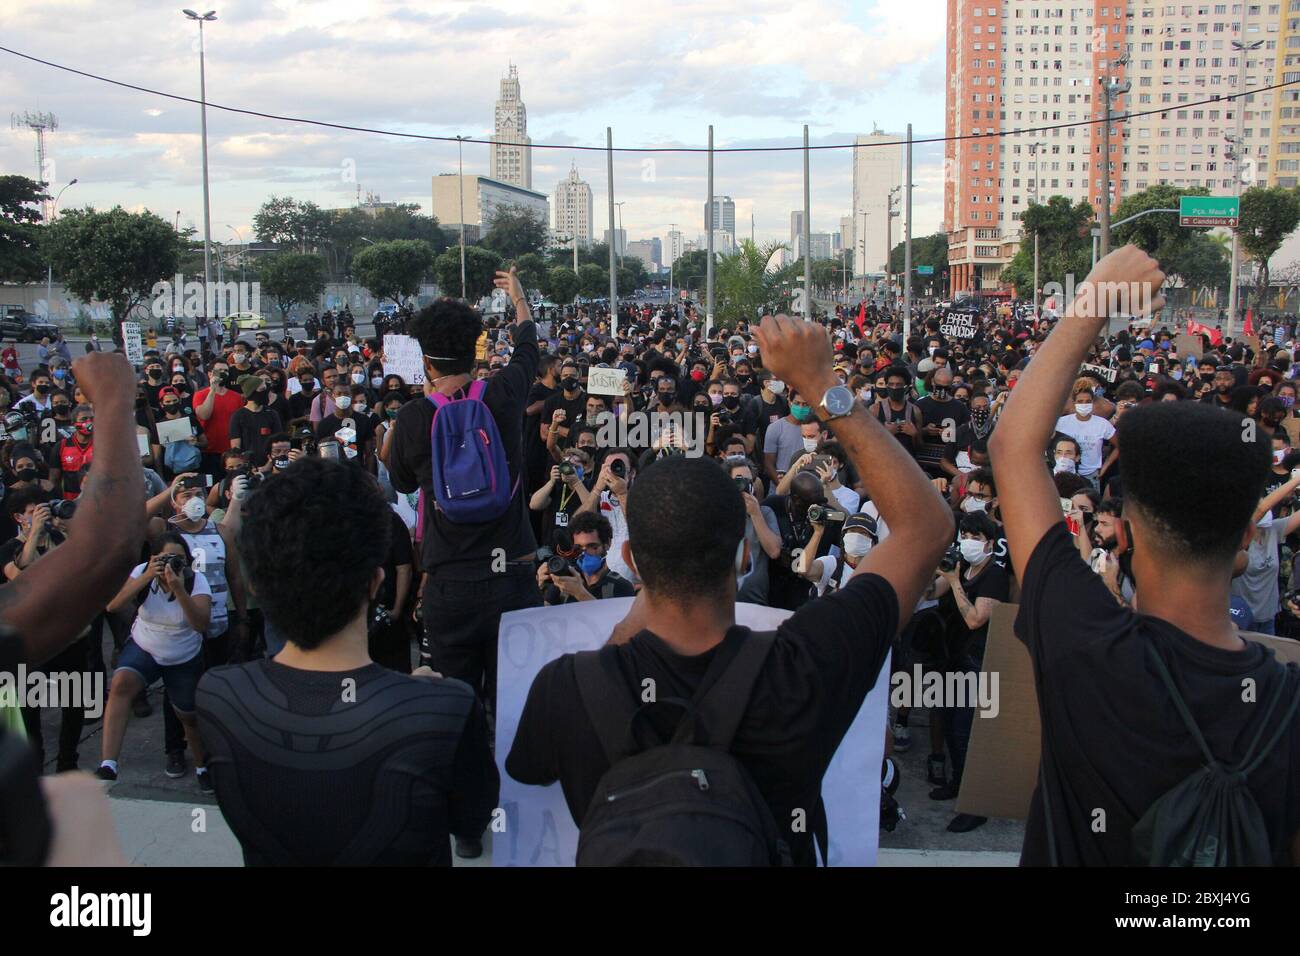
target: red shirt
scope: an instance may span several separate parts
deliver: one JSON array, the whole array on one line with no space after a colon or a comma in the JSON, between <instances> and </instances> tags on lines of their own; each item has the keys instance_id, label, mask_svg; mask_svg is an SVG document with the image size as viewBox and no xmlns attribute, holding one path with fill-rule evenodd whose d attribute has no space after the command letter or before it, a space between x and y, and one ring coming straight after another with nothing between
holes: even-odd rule
<instances>
[{"instance_id":1,"label":"red shirt","mask_svg":"<svg viewBox=\"0 0 1300 956\"><path fill-rule=\"evenodd\" d=\"M84 478L92 463L93 457L93 440L85 446L80 445L74 440L70 439L60 442L58 467L62 474L64 499L73 500L79 496Z\"/></svg>"},{"instance_id":2,"label":"red shirt","mask_svg":"<svg viewBox=\"0 0 1300 956\"><path fill-rule=\"evenodd\" d=\"M201 428L207 439L206 453L221 454L230 449L229 430L230 419L236 411L243 407L244 401L240 392L229 389L215 397L211 416L205 421L197 417ZM197 391L193 398L193 407L196 411L207 399L210 388L204 388Z\"/></svg>"}]
</instances>

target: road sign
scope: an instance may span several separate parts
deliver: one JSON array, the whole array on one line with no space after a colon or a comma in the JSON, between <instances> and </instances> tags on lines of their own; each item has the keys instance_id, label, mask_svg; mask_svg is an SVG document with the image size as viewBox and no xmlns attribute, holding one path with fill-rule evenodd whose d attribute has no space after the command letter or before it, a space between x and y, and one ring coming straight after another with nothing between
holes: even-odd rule
<instances>
[{"instance_id":1,"label":"road sign","mask_svg":"<svg viewBox=\"0 0 1300 956\"><path fill-rule=\"evenodd\" d=\"M918 275L926 276L930 276L934 274L934 267L931 265L919 265L916 270Z\"/></svg>"},{"instance_id":2,"label":"road sign","mask_svg":"<svg viewBox=\"0 0 1300 956\"><path fill-rule=\"evenodd\" d=\"M1219 197L1185 196L1180 198L1180 226L1223 226L1234 228L1238 226L1240 200L1235 197Z\"/></svg>"}]
</instances>

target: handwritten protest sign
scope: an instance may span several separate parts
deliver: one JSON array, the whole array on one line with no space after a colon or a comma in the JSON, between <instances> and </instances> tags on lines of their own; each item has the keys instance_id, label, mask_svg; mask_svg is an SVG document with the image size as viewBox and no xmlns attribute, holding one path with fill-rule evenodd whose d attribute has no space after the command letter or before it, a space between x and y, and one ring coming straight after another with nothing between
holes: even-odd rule
<instances>
[{"instance_id":1,"label":"handwritten protest sign","mask_svg":"<svg viewBox=\"0 0 1300 956\"><path fill-rule=\"evenodd\" d=\"M626 370L622 368L601 368L593 367L589 369L587 389L588 394L614 396L622 396L626 374Z\"/></svg>"},{"instance_id":2,"label":"handwritten protest sign","mask_svg":"<svg viewBox=\"0 0 1300 956\"><path fill-rule=\"evenodd\" d=\"M961 339L970 339L974 338L978 329L978 317L975 315L959 313L949 313L942 321L940 325L940 331L944 336Z\"/></svg>"},{"instance_id":3,"label":"handwritten protest sign","mask_svg":"<svg viewBox=\"0 0 1300 956\"><path fill-rule=\"evenodd\" d=\"M425 380L421 349L417 340L411 336L399 334L385 334L383 341L384 360L383 364L385 376L392 375L400 375L407 384L423 385Z\"/></svg>"},{"instance_id":4,"label":"handwritten protest sign","mask_svg":"<svg viewBox=\"0 0 1300 956\"><path fill-rule=\"evenodd\" d=\"M143 365L144 351L140 324L135 322L122 322L121 326L124 348L128 362L135 366Z\"/></svg>"},{"instance_id":5,"label":"handwritten protest sign","mask_svg":"<svg viewBox=\"0 0 1300 956\"><path fill-rule=\"evenodd\" d=\"M567 653L599 649L632 607L632 597L522 610L502 615L498 641L496 756L501 778L500 805L503 812L504 832L491 831L493 866L574 866L579 833L558 783L545 787L521 785L507 774L504 763L515 737L528 691L543 665ZM823 780L822 791L828 819L830 865L874 866L878 849L880 780L890 665L887 657L881 674L840 745ZM789 612L745 603L735 607L737 623L759 630L775 629Z\"/></svg>"}]
</instances>

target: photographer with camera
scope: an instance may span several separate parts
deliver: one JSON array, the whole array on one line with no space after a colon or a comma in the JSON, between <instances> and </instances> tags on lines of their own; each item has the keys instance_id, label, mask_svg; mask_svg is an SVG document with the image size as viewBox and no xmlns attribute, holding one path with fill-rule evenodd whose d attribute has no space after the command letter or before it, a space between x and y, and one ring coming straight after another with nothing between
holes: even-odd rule
<instances>
[{"instance_id":1,"label":"photographer with camera","mask_svg":"<svg viewBox=\"0 0 1300 956\"><path fill-rule=\"evenodd\" d=\"M568 529L579 509L586 505L592 496L590 485L595 484L595 471L590 453L586 449L570 448L565 453L565 458L560 464L552 466L549 478L532 496L529 503L530 509L542 513L543 536L540 540L544 546L555 548L556 543L554 539L556 529Z\"/></svg>"},{"instance_id":2,"label":"photographer with camera","mask_svg":"<svg viewBox=\"0 0 1300 956\"><path fill-rule=\"evenodd\" d=\"M612 541L608 558L611 568L625 578L635 584L637 580L634 570L627 565L621 554L622 545L627 539L628 522L626 509L629 490L636 476L636 462L630 453L621 449L605 449L598 476L590 494L576 513L598 512L608 520L612 529Z\"/></svg>"},{"instance_id":3,"label":"photographer with camera","mask_svg":"<svg viewBox=\"0 0 1300 956\"><path fill-rule=\"evenodd\" d=\"M96 774L101 780L114 781L118 778L118 758L132 703L139 691L161 678L195 759L200 790L212 793L211 783L206 773L206 755L199 738L195 715L195 690L203 669L202 641L211 621L212 595L205 576L194 571L192 557L184 537L176 532L165 532L150 539L150 559L132 570L130 578L107 607L110 614L135 603L138 609L129 640L123 648L112 680L104 722L101 766Z\"/></svg>"},{"instance_id":4,"label":"photographer with camera","mask_svg":"<svg viewBox=\"0 0 1300 956\"><path fill-rule=\"evenodd\" d=\"M781 553L771 566L770 594L771 606L795 611L814 595L813 583L807 575L814 558L825 557L838 539L838 529L846 514L836 506L828 506L828 499L822 479L812 471L797 471L789 483L789 492L770 495L763 503L776 516L781 539ZM828 521L833 526L831 535L825 534Z\"/></svg>"},{"instance_id":5,"label":"photographer with camera","mask_svg":"<svg viewBox=\"0 0 1300 956\"><path fill-rule=\"evenodd\" d=\"M741 492L746 512L745 538L748 554L748 563L739 570L737 581L737 602L755 603L766 606L769 602L769 563L779 558L781 551L781 539L777 518L771 509L760 503L761 483L756 466L742 454L724 459L723 465L729 477Z\"/></svg>"},{"instance_id":6,"label":"photographer with camera","mask_svg":"<svg viewBox=\"0 0 1300 956\"><path fill-rule=\"evenodd\" d=\"M613 537L613 530L608 520L595 512L587 511L576 516L569 529L574 547L579 551L575 562L553 554L538 567L538 583L546 606L601 599L632 597L636 594L634 585L608 567L607 561Z\"/></svg>"}]
</instances>

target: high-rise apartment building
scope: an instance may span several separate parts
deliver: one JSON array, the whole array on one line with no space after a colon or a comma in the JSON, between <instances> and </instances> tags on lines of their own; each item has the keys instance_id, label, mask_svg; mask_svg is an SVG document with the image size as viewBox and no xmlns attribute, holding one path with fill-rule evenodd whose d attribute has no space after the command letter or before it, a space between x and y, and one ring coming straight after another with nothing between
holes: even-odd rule
<instances>
[{"instance_id":1,"label":"high-rise apartment building","mask_svg":"<svg viewBox=\"0 0 1300 956\"><path fill-rule=\"evenodd\" d=\"M713 202L714 215L710 217L710 208L708 202L704 206L704 223L703 228L706 234L710 228L720 229L730 233L734 238L736 234L735 204L730 196L715 196ZM718 224L711 226L712 221Z\"/></svg>"},{"instance_id":2,"label":"high-rise apartment building","mask_svg":"<svg viewBox=\"0 0 1300 956\"><path fill-rule=\"evenodd\" d=\"M557 184L554 195L555 217L554 229L556 233L572 236L576 235L580 246L590 246L593 240L593 200L590 185L580 178L575 164L567 178Z\"/></svg>"},{"instance_id":3,"label":"high-rise apartment building","mask_svg":"<svg viewBox=\"0 0 1300 956\"><path fill-rule=\"evenodd\" d=\"M876 130L870 134L856 136L853 154L853 224L854 276L885 272L888 255L889 236L901 236L901 214L893 226L887 225L890 191L899 188L898 196L902 195L904 146L898 144L901 137ZM897 202L895 208L902 212L903 203Z\"/></svg>"}]
</instances>

